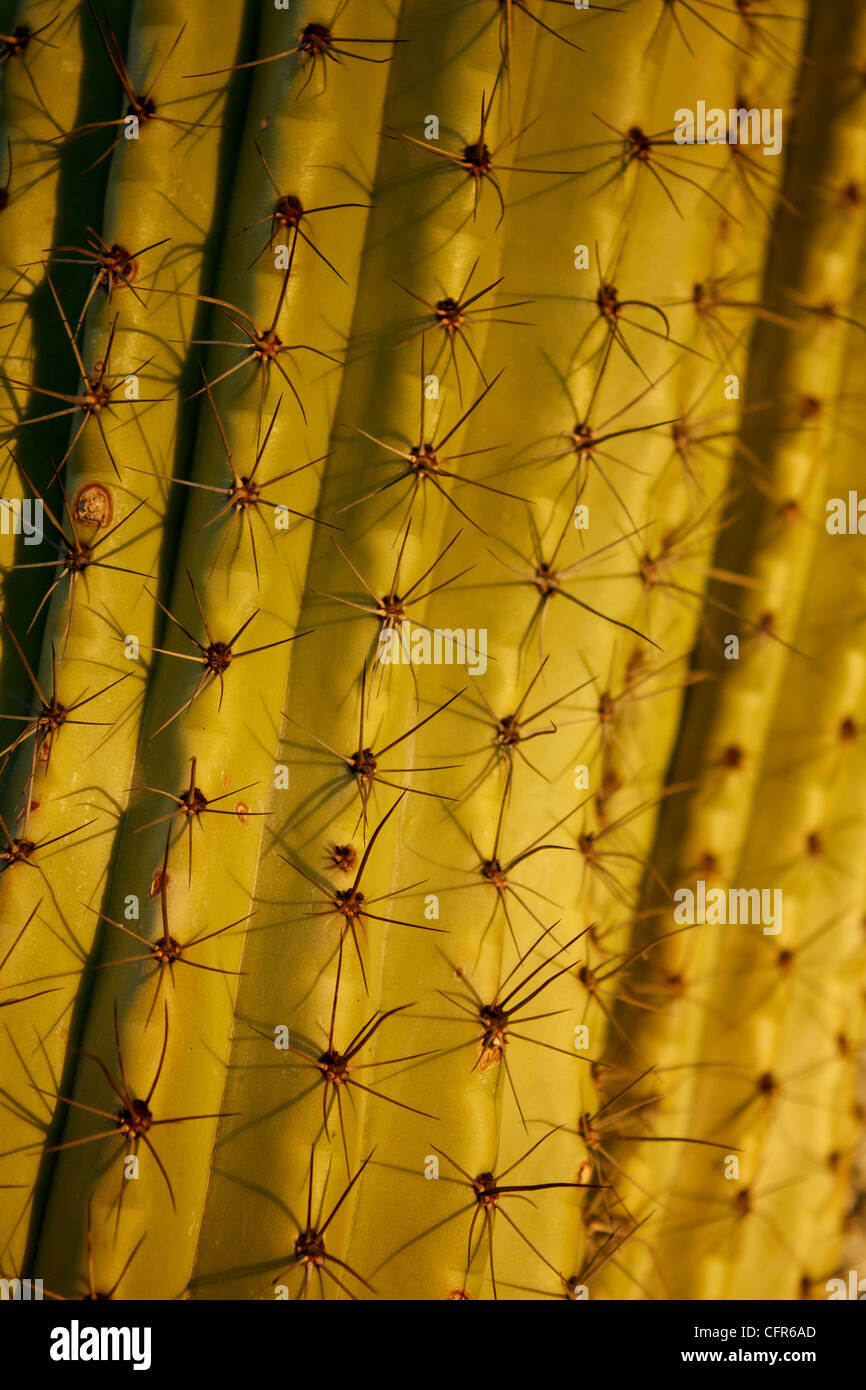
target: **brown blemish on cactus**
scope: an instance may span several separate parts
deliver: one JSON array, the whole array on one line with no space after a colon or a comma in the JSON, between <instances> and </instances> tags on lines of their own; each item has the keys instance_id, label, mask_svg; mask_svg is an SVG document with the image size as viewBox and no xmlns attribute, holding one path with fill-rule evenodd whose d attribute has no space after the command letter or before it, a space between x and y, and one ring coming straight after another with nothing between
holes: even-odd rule
<instances>
[{"instance_id":1,"label":"brown blemish on cactus","mask_svg":"<svg viewBox=\"0 0 866 1390\"><path fill-rule=\"evenodd\" d=\"M327 26L319 23L309 23L304 28L299 39L298 50L302 53L315 59L330 54L334 42L332 33Z\"/></svg>"},{"instance_id":2,"label":"brown blemish on cactus","mask_svg":"<svg viewBox=\"0 0 866 1390\"><path fill-rule=\"evenodd\" d=\"M616 287L612 284L602 283L595 297L595 303L602 317L607 320L611 328L615 328L619 321L624 306L619 299Z\"/></svg>"},{"instance_id":3,"label":"brown blemish on cactus","mask_svg":"<svg viewBox=\"0 0 866 1390\"><path fill-rule=\"evenodd\" d=\"M776 614L770 611L765 611L760 616L756 624L746 623L747 626L752 626L759 638L768 638L779 643L792 651L797 650L778 636L778 618Z\"/></svg>"},{"instance_id":4,"label":"brown blemish on cactus","mask_svg":"<svg viewBox=\"0 0 866 1390\"><path fill-rule=\"evenodd\" d=\"M541 596L545 601L560 589L560 581L552 566L551 562L542 560L536 566L534 581Z\"/></svg>"},{"instance_id":5,"label":"brown blemish on cactus","mask_svg":"<svg viewBox=\"0 0 866 1390\"><path fill-rule=\"evenodd\" d=\"M648 163L653 146L653 141L638 125L628 128L625 134L625 160L627 164L633 160L637 160L644 163Z\"/></svg>"},{"instance_id":6,"label":"brown blemish on cactus","mask_svg":"<svg viewBox=\"0 0 866 1390\"><path fill-rule=\"evenodd\" d=\"M759 1095L771 1101L778 1094L779 1086L778 1082L771 1072L764 1072L757 1078L756 1087Z\"/></svg>"},{"instance_id":7,"label":"brown blemish on cactus","mask_svg":"<svg viewBox=\"0 0 866 1390\"><path fill-rule=\"evenodd\" d=\"M601 1150L602 1140L601 1131L594 1126L592 1113L585 1112L579 1116L577 1129L578 1133L590 1153L596 1153Z\"/></svg>"},{"instance_id":8,"label":"brown blemish on cactus","mask_svg":"<svg viewBox=\"0 0 866 1390\"><path fill-rule=\"evenodd\" d=\"M734 1209L737 1216L743 1218L751 1213L752 1209L752 1203L751 1192L747 1187L739 1191L735 1196L733 1200Z\"/></svg>"},{"instance_id":9,"label":"brown blemish on cactus","mask_svg":"<svg viewBox=\"0 0 866 1390\"><path fill-rule=\"evenodd\" d=\"M495 739L498 746L507 751L514 749L521 740L521 727L516 714L508 715L496 720L495 731Z\"/></svg>"},{"instance_id":10,"label":"brown blemish on cactus","mask_svg":"<svg viewBox=\"0 0 866 1390\"><path fill-rule=\"evenodd\" d=\"M744 763L746 754L743 749L738 745L731 745L722 751L720 759L720 765L729 770L740 770Z\"/></svg>"},{"instance_id":11,"label":"brown blemish on cactus","mask_svg":"<svg viewBox=\"0 0 866 1390\"><path fill-rule=\"evenodd\" d=\"M601 980L599 976L586 964L582 964L577 971L577 977L580 982L593 997L597 997Z\"/></svg>"},{"instance_id":12,"label":"brown blemish on cactus","mask_svg":"<svg viewBox=\"0 0 866 1390\"><path fill-rule=\"evenodd\" d=\"M478 1071L482 1074L499 1064L500 1060L504 1060L505 1051L508 1041L508 1032L509 1016L508 1011L498 1005L486 1005L479 1010L479 1017L485 1029L479 1044L479 1056L476 1064Z\"/></svg>"},{"instance_id":13,"label":"brown blemish on cactus","mask_svg":"<svg viewBox=\"0 0 866 1390\"><path fill-rule=\"evenodd\" d=\"M597 713L600 725L609 728L614 724L617 712L617 700L609 690L603 690L599 695L597 707Z\"/></svg>"},{"instance_id":14,"label":"brown blemish on cactus","mask_svg":"<svg viewBox=\"0 0 866 1390\"><path fill-rule=\"evenodd\" d=\"M139 268L137 254L130 253L125 247L118 243L114 243L109 247L103 243L103 252L101 258L101 269L97 278L98 287L109 297L115 287L131 287L131 282L137 278Z\"/></svg>"},{"instance_id":15,"label":"brown blemish on cactus","mask_svg":"<svg viewBox=\"0 0 866 1390\"><path fill-rule=\"evenodd\" d=\"M609 803L619 791L624 789L624 783L619 775L614 769L608 768L602 774L601 785L596 795L595 802L595 808L597 817L601 826L605 828L610 824L609 813Z\"/></svg>"},{"instance_id":16,"label":"brown blemish on cactus","mask_svg":"<svg viewBox=\"0 0 866 1390\"><path fill-rule=\"evenodd\" d=\"M110 490L101 483L91 482L82 486L75 495L73 502L73 509L76 519L82 523L102 527L110 525L114 512L113 500Z\"/></svg>"},{"instance_id":17,"label":"brown blemish on cactus","mask_svg":"<svg viewBox=\"0 0 866 1390\"><path fill-rule=\"evenodd\" d=\"M273 217L279 224L285 227L297 228L304 214L303 206L300 200L292 195L281 195L278 199L274 210Z\"/></svg>"},{"instance_id":18,"label":"brown blemish on cactus","mask_svg":"<svg viewBox=\"0 0 866 1390\"><path fill-rule=\"evenodd\" d=\"M154 898L163 891L167 887L171 880L171 876L163 872L161 867L155 870L152 876L149 891L150 898Z\"/></svg>"},{"instance_id":19,"label":"brown blemish on cactus","mask_svg":"<svg viewBox=\"0 0 866 1390\"><path fill-rule=\"evenodd\" d=\"M371 748L360 748L356 753L352 754L348 761L349 766L359 784L369 790L372 786L378 766L376 757Z\"/></svg>"}]
</instances>

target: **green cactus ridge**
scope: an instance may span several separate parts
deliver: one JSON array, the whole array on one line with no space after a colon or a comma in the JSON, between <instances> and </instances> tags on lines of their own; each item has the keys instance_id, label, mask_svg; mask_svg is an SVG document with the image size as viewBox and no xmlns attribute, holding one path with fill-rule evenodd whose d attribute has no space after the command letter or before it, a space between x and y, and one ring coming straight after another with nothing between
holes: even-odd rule
<instances>
[{"instance_id":1,"label":"green cactus ridge","mask_svg":"<svg viewBox=\"0 0 866 1390\"><path fill-rule=\"evenodd\" d=\"M866 12L860 1L635 0L585 7L543 0L245 3L22 1L0 16L0 323L3 444L0 663L0 1278L40 1277L52 1297L135 1299L800 1299L863 1261L858 1211L864 1017L863 741L866 642L857 501L866 265Z\"/></svg>"}]
</instances>

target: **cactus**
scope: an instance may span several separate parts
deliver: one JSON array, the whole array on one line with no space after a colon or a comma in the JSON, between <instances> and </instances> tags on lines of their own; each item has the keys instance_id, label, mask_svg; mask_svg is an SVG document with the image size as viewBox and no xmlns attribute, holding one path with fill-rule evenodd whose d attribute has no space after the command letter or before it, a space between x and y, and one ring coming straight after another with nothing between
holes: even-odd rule
<instances>
[{"instance_id":1,"label":"cactus","mask_svg":"<svg viewBox=\"0 0 866 1390\"><path fill-rule=\"evenodd\" d=\"M373 6L140 0L132 9L25 0L3 44L9 197L0 208L5 498L41 504L45 537L3 533L3 773L0 893L0 1276L41 1278L53 1298L818 1298L851 1251L863 1020L860 833L863 653L859 540L830 523L856 506L866 174L866 22L859 2L652 0L570 7L561 0L410 0ZM753 913L739 922L688 909L700 892Z\"/></svg>"}]
</instances>

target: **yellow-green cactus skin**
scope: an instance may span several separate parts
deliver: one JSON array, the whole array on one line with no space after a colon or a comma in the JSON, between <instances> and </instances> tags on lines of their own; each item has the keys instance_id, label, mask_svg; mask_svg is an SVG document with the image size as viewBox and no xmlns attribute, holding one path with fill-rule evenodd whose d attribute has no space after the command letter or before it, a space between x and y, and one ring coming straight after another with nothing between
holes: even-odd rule
<instances>
[{"instance_id":1,"label":"yellow-green cactus skin","mask_svg":"<svg viewBox=\"0 0 866 1390\"><path fill-rule=\"evenodd\" d=\"M866 727L866 499L858 509L866 330L866 13L862 0L619 0L330 0L109 1L28 0L0 7L0 426L3 448L0 661L0 1279L39 1278L53 1299L597 1300L817 1298L856 1259L864 997L863 740Z\"/></svg>"}]
</instances>

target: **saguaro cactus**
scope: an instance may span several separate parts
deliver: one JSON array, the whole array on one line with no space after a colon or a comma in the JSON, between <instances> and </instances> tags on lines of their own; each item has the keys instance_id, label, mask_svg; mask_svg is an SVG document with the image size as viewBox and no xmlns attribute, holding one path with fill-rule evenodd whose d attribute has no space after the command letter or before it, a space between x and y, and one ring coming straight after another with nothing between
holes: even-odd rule
<instances>
[{"instance_id":1,"label":"saguaro cactus","mask_svg":"<svg viewBox=\"0 0 866 1390\"><path fill-rule=\"evenodd\" d=\"M0 211L4 435L2 836L0 851L0 1275L38 1277L55 1297L465 1299L824 1296L850 1234L863 1004L863 886L859 869L863 653L857 463L866 172L866 16L858 0L739 3L396 0L371 6L139 0L132 9L35 0L19 5L2 44L8 180Z\"/></svg>"}]
</instances>

